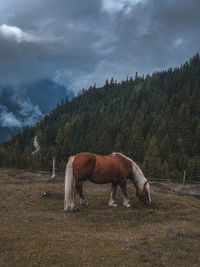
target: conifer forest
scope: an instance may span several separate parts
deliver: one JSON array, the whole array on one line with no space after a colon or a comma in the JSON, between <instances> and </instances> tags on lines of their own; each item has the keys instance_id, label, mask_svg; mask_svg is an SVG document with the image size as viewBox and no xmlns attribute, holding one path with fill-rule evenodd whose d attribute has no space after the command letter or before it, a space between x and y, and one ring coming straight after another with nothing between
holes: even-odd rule
<instances>
[{"instance_id":1,"label":"conifer forest","mask_svg":"<svg viewBox=\"0 0 200 267\"><path fill-rule=\"evenodd\" d=\"M87 151L104 155L117 151L121 152L130 157L141 167L146 177L150 177L181 180L185 169L187 179L195 181L200 180L200 54L196 55L180 67L163 71L155 72L151 75L141 76L137 73L132 77L127 77L125 81L106 80L105 85L99 88L95 85L80 91L78 95L71 100L63 99L51 113L47 115L34 127L27 126L8 142L0 146L0 167L12 167L26 169L52 170L52 159L55 155L57 170L64 171L68 157L77 153ZM33 140L36 135L40 146L40 151L34 154Z\"/></svg>"}]
</instances>

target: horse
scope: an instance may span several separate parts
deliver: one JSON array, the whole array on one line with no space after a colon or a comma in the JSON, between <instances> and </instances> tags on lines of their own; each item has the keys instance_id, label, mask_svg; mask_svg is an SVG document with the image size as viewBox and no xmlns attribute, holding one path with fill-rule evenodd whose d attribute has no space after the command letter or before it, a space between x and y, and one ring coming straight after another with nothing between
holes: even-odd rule
<instances>
[{"instance_id":1,"label":"horse","mask_svg":"<svg viewBox=\"0 0 200 267\"><path fill-rule=\"evenodd\" d=\"M66 166L65 177L65 188L64 207L64 211L70 210L74 211L78 210L76 209L75 202L77 192L80 198L80 203L83 207L87 207L88 203L87 199L83 196L82 186L83 182L87 180L97 184L102 184L111 183L111 194L110 199L108 205L111 207L117 207L117 204L115 200L116 190L118 185L120 185L122 193L123 199L123 205L128 208L130 207L130 203L128 197L126 184L128 179L135 185L136 191L136 195L145 205L150 205L151 201L150 192L150 188L149 184L142 171L139 167L133 160L118 152L114 152L107 156L98 155L91 153L87 152L83 152L70 157Z\"/></svg>"}]
</instances>

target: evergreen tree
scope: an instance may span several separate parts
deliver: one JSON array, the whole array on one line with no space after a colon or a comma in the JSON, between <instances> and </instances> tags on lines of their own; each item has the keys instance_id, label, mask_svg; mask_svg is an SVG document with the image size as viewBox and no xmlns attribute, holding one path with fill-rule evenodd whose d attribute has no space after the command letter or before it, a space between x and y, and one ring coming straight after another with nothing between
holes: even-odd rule
<instances>
[{"instance_id":1,"label":"evergreen tree","mask_svg":"<svg viewBox=\"0 0 200 267\"><path fill-rule=\"evenodd\" d=\"M8 142L0 147L0 166L22 168L26 167L51 169L53 156L56 156L56 162L57 168L61 169L65 167L67 159L70 155L84 151L88 151L103 154L107 154L113 151L119 151L129 156L142 165L146 176L181 179L185 168L190 179L200 179L199 171L200 143L200 125L199 121L200 113L200 58L199 53L179 68L154 73L141 78L136 72L135 78L131 77L122 82L118 82L112 78L109 83L107 79L104 86L99 88L95 85L80 91L78 95L70 101L66 98L48 115L34 127L27 126ZM40 151L35 155L30 154L34 150L33 139L37 135L40 145Z\"/></svg>"}]
</instances>

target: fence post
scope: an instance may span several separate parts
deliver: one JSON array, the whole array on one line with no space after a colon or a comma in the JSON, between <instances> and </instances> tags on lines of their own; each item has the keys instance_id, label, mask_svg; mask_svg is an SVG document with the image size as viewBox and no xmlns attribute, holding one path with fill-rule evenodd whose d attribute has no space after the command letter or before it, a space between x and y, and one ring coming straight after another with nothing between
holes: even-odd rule
<instances>
[{"instance_id":1,"label":"fence post","mask_svg":"<svg viewBox=\"0 0 200 267\"><path fill-rule=\"evenodd\" d=\"M53 165L52 174L51 178L54 178L56 176L55 173L55 160L56 162L55 157L53 157Z\"/></svg>"},{"instance_id":2,"label":"fence post","mask_svg":"<svg viewBox=\"0 0 200 267\"><path fill-rule=\"evenodd\" d=\"M183 180L183 185L182 183L183 187L185 184L186 172L184 169Z\"/></svg>"}]
</instances>

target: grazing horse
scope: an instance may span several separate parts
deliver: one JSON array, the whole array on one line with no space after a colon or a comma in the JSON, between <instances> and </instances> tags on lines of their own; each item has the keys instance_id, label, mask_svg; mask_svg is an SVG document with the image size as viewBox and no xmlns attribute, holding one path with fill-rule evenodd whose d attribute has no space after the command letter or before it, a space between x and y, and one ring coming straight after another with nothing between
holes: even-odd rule
<instances>
[{"instance_id":1,"label":"grazing horse","mask_svg":"<svg viewBox=\"0 0 200 267\"><path fill-rule=\"evenodd\" d=\"M67 164L66 168L65 177L65 189L64 210L71 210L76 211L75 202L76 193L78 193L80 197L80 202L82 206L86 207L88 206L88 202L85 198L82 191L82 185L84 181L89 180L97 184L103 184L110 183L112 184L111 191L111 195L109 203L109 206L113 207L117 206L115 199L116 190L118 183L120 186L122 191L123 201L124 206L128 208L130 207L129 199L128 198L126 184L129 178L136 188L136 194L139 199L146 204L150 205L151 201L150 194L150 187L148 182L143 173L137 164L129 158L124 155L120 153L113 153L107 156L103 156L84 152L86 153L80 153L70 157Z\"/></svg>"}]
</instances>

